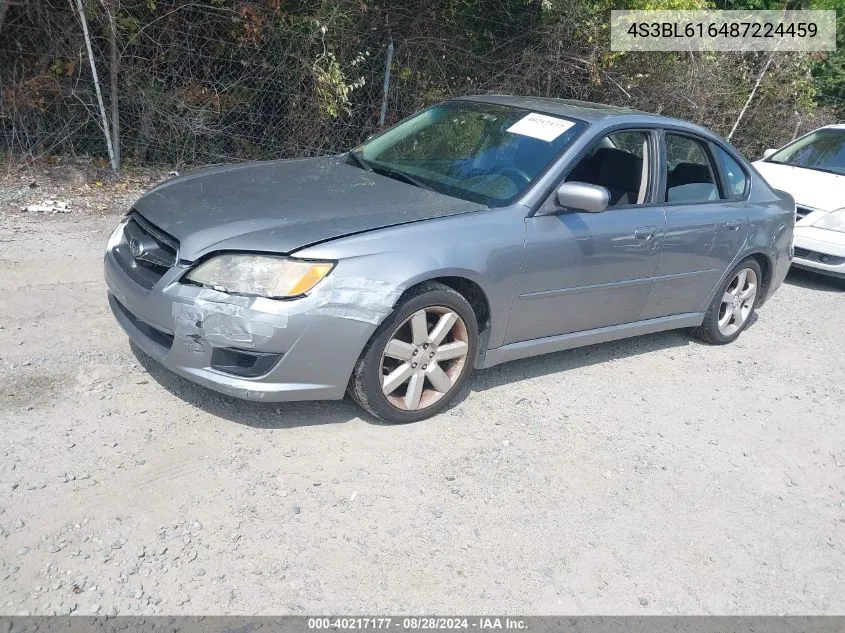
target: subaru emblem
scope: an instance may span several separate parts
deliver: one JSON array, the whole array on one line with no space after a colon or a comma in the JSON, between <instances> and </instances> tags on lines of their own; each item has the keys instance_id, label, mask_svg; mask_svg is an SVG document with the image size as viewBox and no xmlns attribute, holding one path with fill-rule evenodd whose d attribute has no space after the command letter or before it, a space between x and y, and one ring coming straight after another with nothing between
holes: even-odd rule
<instances>
[{"instance_id":1,"label":"subaru emblem","mask_svg":"<svg viewBox=\"0 0 845 633\"><path fill-rule=\"evenodd\" d=\"M135 237L131 237L129 241L129 248L132 255L136 259L140 257L144 254L145 250L143 245L140 240Z\"/></svg>"}]
</instances>

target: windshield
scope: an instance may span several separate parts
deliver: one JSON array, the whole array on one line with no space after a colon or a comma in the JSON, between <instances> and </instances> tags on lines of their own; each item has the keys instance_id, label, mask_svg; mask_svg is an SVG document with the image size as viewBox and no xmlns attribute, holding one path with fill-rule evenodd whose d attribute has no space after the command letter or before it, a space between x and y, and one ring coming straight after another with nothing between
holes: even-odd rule
<instances>
[{"instance_id":1,"label":"windshield","mask_svg":"<svg viewBox=\"0 0 845 633\"><path fill-rule=\"evenodd\" d=\"M794 166L845 175L845 129L826 128L818 130L788 145L768 158L769 162Z\"/></svg>"},{"instance_id":2,"label":"windshield","mask_svg":"<svg viewBox=\"0 0 845 633\"><path fill-rule=\"evenodd\" d=\"M363 168L448 195L492 206L502 206L515 200L586 127L585 123L516 108L493 104L456 101L435 106L399 124L366 143L351 155L352 162Z\"/></svg>"}]
</instances>

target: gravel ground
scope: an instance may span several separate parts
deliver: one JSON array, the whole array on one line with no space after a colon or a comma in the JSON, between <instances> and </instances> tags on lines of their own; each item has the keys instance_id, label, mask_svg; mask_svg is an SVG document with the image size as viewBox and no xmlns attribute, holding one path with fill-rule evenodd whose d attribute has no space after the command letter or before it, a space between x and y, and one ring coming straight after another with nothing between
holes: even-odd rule
<instances>
[{"instance_id":1,"label":"gravel ground","mask_svg":"<svg viewBox=\"0 0 845 633\"><path fill-rule=\"evenodd\" d=\"M0 614L243 614L492 612L554 614L719 614L845 613L845 390L844 285L807 274L793 274L737 343L722 347L705 346L676 331L520 361L475 374L456 407L430 421L404 426L379 425L348 401L275 405L246 403L215 394L170 374L132 349L107 309L100 252L121 208L158 175L98 185L88 176L29 188L27 171L0 181ZM21 204L49 197L69 201L68 213L21 213Z\"/></svg>"}]
</instances>

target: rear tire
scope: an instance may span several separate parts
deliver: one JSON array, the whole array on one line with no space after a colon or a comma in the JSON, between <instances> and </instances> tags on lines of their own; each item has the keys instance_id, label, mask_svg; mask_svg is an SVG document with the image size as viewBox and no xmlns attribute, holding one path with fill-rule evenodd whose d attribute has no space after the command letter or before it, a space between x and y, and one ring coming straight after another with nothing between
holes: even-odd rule
<instances>
[{"instance_id":1,"label":"rear tire","mask_svg":"<svg viewBox=\"0 0 845 633\"><path fill-rule=\"evenodd\" d=\"M702 340L711 344L726 344L736 340L749 324L760 297L763 277L759 263L753 258L749 258L739 263L731 272L715 294L701 325L693 330L693 335Z\"/></svg>"},{"instance_id":2,"label":"rear tire","mask_svg":"<svg viewBox=\"0 0 845 633\"><path fill-rule=\"evenodd\" d=\"M390 316L381 324L365 347L353 371L347 391L359 405L376 417L390 423L410 423L430 417L447 407L471 373L476 356L478 341L478 327L475 313L466 299L452 288L436 282L426 282L409 290Z\"/></svg>"}]
</instances>

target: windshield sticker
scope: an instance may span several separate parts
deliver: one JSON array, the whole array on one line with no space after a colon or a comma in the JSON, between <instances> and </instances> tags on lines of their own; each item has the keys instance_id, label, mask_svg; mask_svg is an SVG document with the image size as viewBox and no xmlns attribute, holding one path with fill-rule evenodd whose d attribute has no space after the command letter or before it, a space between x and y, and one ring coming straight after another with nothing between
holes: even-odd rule
<instances>
[{"instance_id":1,"label":"windshield sticker","mask_svg":"<svg viewBox=\"0 0 845 633\"><path fill-rule=\"evenodd\" d=\"M574 122L538 113L530 113L511 126L507 131L513 133L531 137L550 142L552 141L575 125Z\"/></svg>"}]
</instances>

